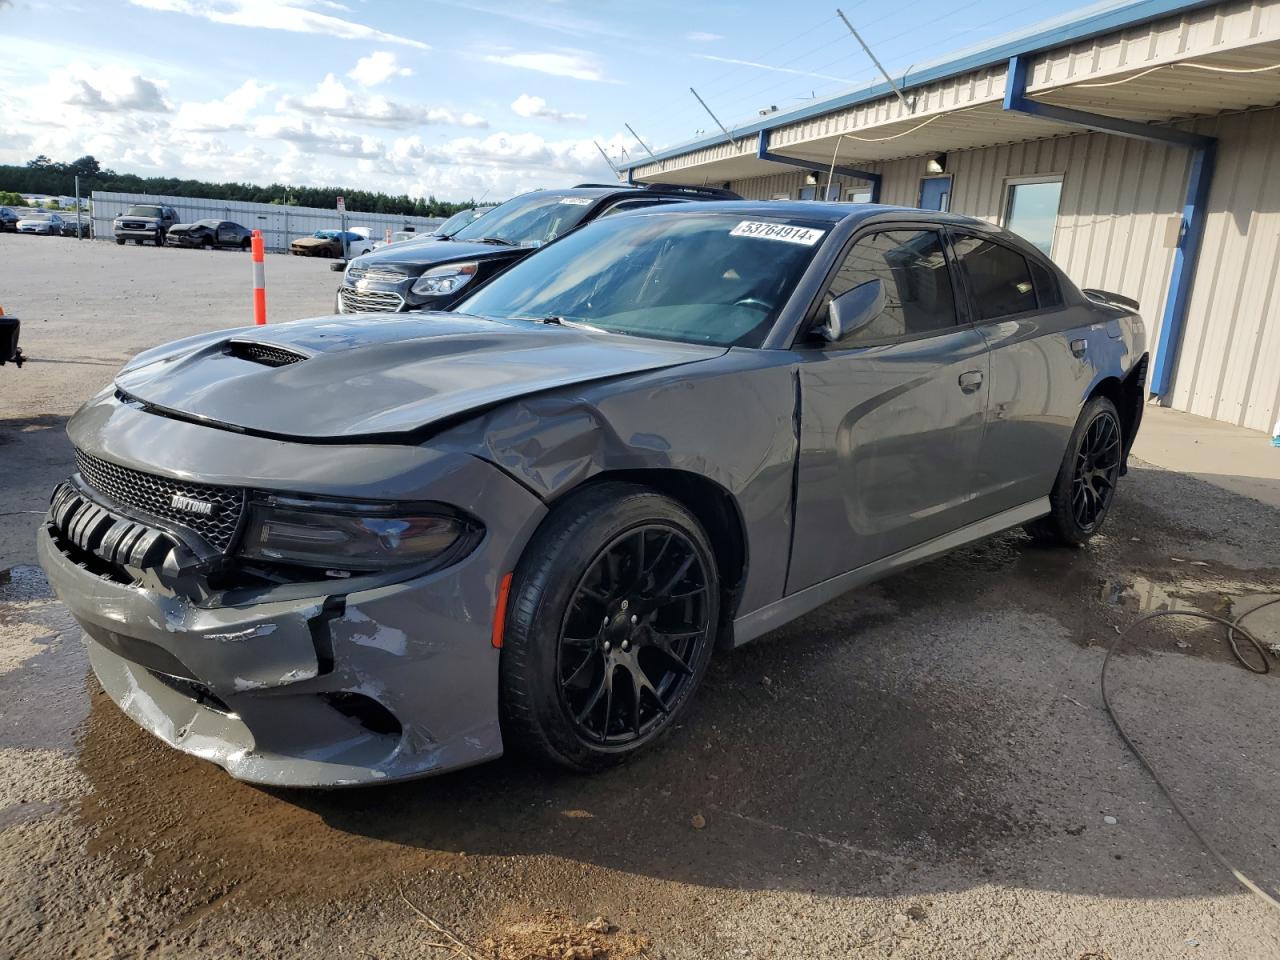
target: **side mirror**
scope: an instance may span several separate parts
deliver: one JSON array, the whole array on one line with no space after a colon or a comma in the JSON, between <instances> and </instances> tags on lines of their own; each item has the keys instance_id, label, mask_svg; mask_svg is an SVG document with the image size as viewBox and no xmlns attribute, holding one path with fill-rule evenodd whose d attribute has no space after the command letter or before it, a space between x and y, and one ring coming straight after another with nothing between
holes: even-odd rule
<instances>
[{"instance_id":1,"label":"side mirror","mask_svg":"<svg viewBox=\"0 0 1280 960\"><path fill-rule=\"evenodd\" d=\"M886 300L883 282L877 278L862 283L834 298L828 305L828 320L819 329L820 335L829 342L836 343L847 339L868 325L884 311Z\"/></svg>"}]
</instances>

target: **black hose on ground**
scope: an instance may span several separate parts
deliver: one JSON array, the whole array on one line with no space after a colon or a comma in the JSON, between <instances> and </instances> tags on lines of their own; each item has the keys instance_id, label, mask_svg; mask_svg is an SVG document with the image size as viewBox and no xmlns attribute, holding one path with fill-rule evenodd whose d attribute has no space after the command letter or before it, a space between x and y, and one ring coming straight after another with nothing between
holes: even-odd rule
<instances>
[{"instance_id":1,"label":"black hose on ground","mask_svg":"<svg viewBox=\"0 0 1280 960\"><path fill-rule=\"evenodd\" d=\"M1105 708L1122 741L1140 762L1177 813L1201 844L1221 866L1233 875L1235 879L1273 909L1280 910L1280 900L1259 886L1241 871L1204 836L1181 806L1149 760L1128 735L1109 698L1107 690L1107 671L1113 655L1130 633L1138 627L1158 618L1169 617L1187 617L1207 620L1225 626L1228 631L1228 639L1234 656L1245 668L1256 674L1267 674L1270 669L1267 651L1253 635L1241 625L1241 621L1264 608L1280 602L1280 595L1249 610L1232 620L1195 610L1167 610L1151 612L1141 616L1118 634L1109 647L1102 666L1100 678L1101 693ZM1242 656L1234 638L1237 633L1245 638L1261 656L1262 668L1252 665Z\"/></svg>"}]
</instances>

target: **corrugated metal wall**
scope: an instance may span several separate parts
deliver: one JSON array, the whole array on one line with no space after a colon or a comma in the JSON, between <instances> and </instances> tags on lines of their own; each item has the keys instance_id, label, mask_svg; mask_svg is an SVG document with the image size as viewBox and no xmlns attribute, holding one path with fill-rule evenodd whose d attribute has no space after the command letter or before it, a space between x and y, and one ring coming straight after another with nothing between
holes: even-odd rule
<instances>
[{"instance_id":1,"label":"corrugated metal wall","mask_svg":"<svg viewBox=\"0 0 1280 960\"><path fill-rule=\"evenodd\" d=\"M1270 432L1280 414L1280 234L1280 110L1269 110L1199 122L1196 131L1219 137L1217 168L1209 200L1210 213L1173 389L1173 405L1181 410Z\"/></svg>"},{"instance_id":2,"label":"corrugated metal wall","mask_svg":"<svg viewBox=\"0 0 1280 960\"><path fill-rule=\"evenodd\" d=\"M1218 165L1209 202L1210 213L1170 403L1178 409L1269 432L1280 413L1280 112L1270 109L1198 121L1193 129L1219 138ZM952 211L1000 223L1008 181L1020 177L1061 175L1064 181L1052 256L1079 286L1107 289L1139 300L1152 344L1157 341L1175 252L1168 244L1168 220L1182 213L1189 155L1181 149L1101 134L1083 134L948 154L947 168L953 179ZM866 165L883 176L882 203L915 206L925 157ZM735 182L730 186L749 199L769 199L782 192L798 198L806 173L799 171ZM859 184L835 178L844 187Z\"/></svg>"},{"instance_id":3,"label":"corrugated metal wall","mask_svg":"<svg viewBox=\"0 0 1280 960\"><path fill-rule=\"evenodd\" d=\"M92 196L93 236L99 239L112 239L112 221L134 203L162 204L174 207L181 222L209 219L231 220L251 229L262 229L267 250L284 251L292 239L323 229L339 229L342 216L335 210L278 205L272 204L184 197L94 191ZM373 213L347 212L346 217L347 228L368 227L374 240L383 238L386 229L400 230L406 225L428 231L441 223L443 219Z\"/></svg>"}]
</instances>

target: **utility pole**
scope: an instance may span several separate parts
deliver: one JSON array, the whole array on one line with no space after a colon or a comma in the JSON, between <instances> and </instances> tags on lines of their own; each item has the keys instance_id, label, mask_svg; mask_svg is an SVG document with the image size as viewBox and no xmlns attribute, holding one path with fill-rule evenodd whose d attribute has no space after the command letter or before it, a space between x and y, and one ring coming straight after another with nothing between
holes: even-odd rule
<instances>
[{"instance_id":1,"label":"utility pole","mask_svg":"<svg viewBox=\"0 0 1280 960\"><path fill-rule=\"evenodd\" d=\"M737 142L727 128L721 122L694 88L690 87L691 92L732 144L736 147Z\"/></svg>"},{"instance_id":2,"label":"utility pole","mask_svg":"<svg viewBox=\"0 0 1280 960\"><path fill-rule=\"evenodd\" d=\"M77 239L82 239L82 214L81 209L80 178L78 174L74 178L76 207L76 235Z\"/></svg>"},{"instance_id":3,"label":"utility pole","mask_svg":"<svg viewBox=\"0 0 1280 960\"><path fill-rule=\"evenodd\" d=\"M890 76L887 71L841 10L837 8L837 14L871 60L880 71L901 103L904 109L909 113L913 111L899 87Z\"/></svg>"}]
</instances>

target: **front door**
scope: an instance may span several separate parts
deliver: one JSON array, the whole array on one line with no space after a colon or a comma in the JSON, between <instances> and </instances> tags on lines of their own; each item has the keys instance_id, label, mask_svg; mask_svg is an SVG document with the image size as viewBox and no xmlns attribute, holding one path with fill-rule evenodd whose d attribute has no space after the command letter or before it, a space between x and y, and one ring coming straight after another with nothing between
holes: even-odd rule
<instances>
[{"instance_id":1,"label":"front door","mask_svg":"<svg viewBox=\"0 0 1280 960\"><path fill-rule=\"evenodd\" d=\"M801 439L793 549L786 591L794 592L937 537L980 518L972 505L976 459L982 438L987 392L988 350L984 339L958 310L952 271L940 231L904 226L861 235L851 247L828 289L832 297L874 277L885 283L886 307L882 315L843 343L820 346L807 341L800 345Z\"/></svg>"},{"instance_id":2,"label":"front door","mask_svg":"<svg viewBox=\"0 0 1280 960\"><path fill-rule=\"evenodd\" d=\"M918 206L923 209L946 212L950 210L952 179L950 175L922 178L920 185L920 192Z\"/></svg>"}]
</instances>

